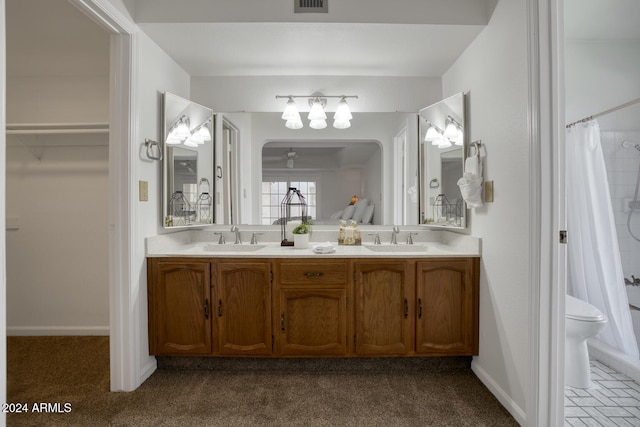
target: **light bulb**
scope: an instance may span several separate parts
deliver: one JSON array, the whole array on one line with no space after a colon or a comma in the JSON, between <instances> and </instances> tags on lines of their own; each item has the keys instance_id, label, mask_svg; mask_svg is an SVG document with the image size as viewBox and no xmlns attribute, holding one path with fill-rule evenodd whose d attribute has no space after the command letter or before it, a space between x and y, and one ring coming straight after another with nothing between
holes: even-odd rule
<instances>
[{"instance_id":1,"label":"light bulb","mask_svg":"<svg viewBox=\"0 0 640 427\"><path fill-rule=\"evenodd\" d=\"M458 133L458 129L454 122L450 118L444 132L444 137L452 139L456 137Z\"/></svg>"},{"instance_id":2,"label":"light bulb","mask_svg":"<svg viewBox=\"0 0 640 427\"><path fill-rule=\"evenodd\" d=\"M192 147L196 147L198 146L198 142L189 137L190 138L186 138L183 143L185 146Z\"/></svg>"},{"instance_id":3,"label":"light bulb","mask_svg":"<svg viewBox=\"0 0 640 427\"><path fill-rule=\"evenodd\" d=\"M205 141L211 141L212 139L211 134L208 128L207 123L204 123L192 136L192 138L196 140L199 144L204 144Z\"/></svg>"},{"instance_id":4,"label":"light bulb","mask_svg":"<svg viewBox=\"0 0 640 427\"><path fill-rule=\"evenodd\" d=\"M313 129L323 129L327 127L327 123L326 120L322 119L323 120L311 120L309 126Z\"/></svg>"},{"instance_id":5,"label":"light bulb","mask_svg":"<svg viewBox=\"0 0 640 427\"><path fill-rule=\"evenodd\" d=\"M333 127L337 129L346 129L350 127L351 125L349 120L339 120L335 119L333 123Z\"/></svg>"},{"instance_id":6,"label":"light bulb","mask_svg":"<svg viewBox=\"0 0 640 427\"><path fill-rule=\"evenodd\" d=\"M176 145L181 143L181 140L175 136L175 128L170 131L168 137L167 135L166 141L165 141L167 145Z\"/></svg>"},{"instance_id":7,"label":"light bulb","mask_svg":"<svg viewBox=\"0 0 640 427\"><path fill-rule=\"evenodd\" d=\"M185 118L183 121L182 117L179 123L174 130L176 138L180 139L181 141L191 136L191 133Z\"/></svg>"},{"instance_id":8,"label":"light bulb","mask_svg":"<svg viewBox=\"0 0 640 427\"><path fill-rule=\"evenodd\" d=\"M425 137L425 141L428 142L433 142L437 140L440 135L436 128L431 123L427 122L429 125Z\"/></svg>"},{"instance_id":9,"label":"light bulb","mask_svg":"<svg viewBox=\"0 0 640 427\"><path fill-rule=\"evenodd\" d=\"M300 120L300 115L298 111L297 107L292 97L291 99L291 96L287 102L285 109L281 117L282 119L286 121L295 120Z\"/></svg>"},{"instance_id":10,"label":"light bulb","mask_svg":"<svg viewBox=\"0 0 640 427\"><path fill-rule=\"evenodd\" d=\"M285 124L286 127L290 129L301 129L303 126L303 124L301 120L299 119L297 120L287 120L287 122Z\"/></svg>"},{"instance_id":11,"label":"light bulb","mask_svg":"<svg viewBox=\"0 0 640 427\"><path fill-rule=\"evenodd\" d=\"M313 101L311 109L308 116L308 120L314 121L318 120L322 120L322 121L326 120L327 117L325 113L321 104L320 100L316 98L317 99Z\"/></svg>"},{"instance_id":12,"label":"light bulb","mask_svg":"<svg viewBox=\"0 0 640 427\"><path fill-rule=\"evenodd\" d=\"M350 109L344 97L340 101L334 114L334 120L337 121L347 121L352 119L353 117L350 111Z\"/></svg>"}]
</instances>

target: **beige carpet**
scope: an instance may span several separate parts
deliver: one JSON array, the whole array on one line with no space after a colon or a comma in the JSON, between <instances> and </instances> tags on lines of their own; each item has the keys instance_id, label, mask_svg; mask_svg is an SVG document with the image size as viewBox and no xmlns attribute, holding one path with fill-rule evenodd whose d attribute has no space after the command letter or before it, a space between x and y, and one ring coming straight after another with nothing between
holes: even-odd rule
<instances>
[{"instance_id":1,"label":"beige carpet","mask_svg":"<svg viewBox=\"0 0 640 427\"><path fill-rule=\"evenodd\" d=\"M136 391L128 393L109 393L108 339L104 337L9 337L8 342L8 402L25 402L31 408L34 403L58 403L59 413L8 414L7 426L463 426L518 426L513 419L472 373L465 358L375 359L349 360L278 360L191 358L160 358L158 370ZM64 403L71 403L71 411L66 413Z\"/></svg>"}]
</instances>

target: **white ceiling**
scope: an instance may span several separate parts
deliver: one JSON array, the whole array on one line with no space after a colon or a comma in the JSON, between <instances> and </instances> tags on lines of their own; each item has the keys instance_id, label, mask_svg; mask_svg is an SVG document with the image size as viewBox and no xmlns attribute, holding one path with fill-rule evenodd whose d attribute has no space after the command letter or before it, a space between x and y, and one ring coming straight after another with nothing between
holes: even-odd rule
<instances>
[{"instance_id":1,"label":"white ceiling","mask_svg":"<svg viewBox=\"0 0 640 427\"><path fill-rule=\"evenodd\" d=\"M318 75L401 76L441 77L484 27L480 26L438 25L356 24L332 23L215 23L173 24L159 23L155 24L140 24L142 29L192 76Z\"/></svg>"},{"instance_id":2,"label":"white ceiling","mask_svg":"<svg viewBox=\"0 0 640 427\"><path fill-rule=\"evenodd\" d=\"M393 2L374 0L330 1L330 14L291 14L293 0L246 0L241 2L218 0L125 0L126 4L141 28L192 76L318 75L349 76L401 76L440 77L488 23L496 0L397 0ZM7 20L7 75L108 75L109 35L65 0L6 0ZM613 39L640 40L640 26L636 23L640 12L640 0L565 0L566 37L570 39L603 40Z\"/></svg>"},{"instance_id":3,"label":"white ceiling","mask_svg":"<svg viewBox=\"0 0 640 427\"><path fill-rule=\"evenodd\" d=\"M328 140L320 143L316 141L298 142L269 142L262 149L262 164L263 170L279 170L286 169L287 154L291 151L295 152L294 170L337 170L343 168L362 168L376 151L380 152L380 146L376 142Z\"/></svg>"}]
</instances>

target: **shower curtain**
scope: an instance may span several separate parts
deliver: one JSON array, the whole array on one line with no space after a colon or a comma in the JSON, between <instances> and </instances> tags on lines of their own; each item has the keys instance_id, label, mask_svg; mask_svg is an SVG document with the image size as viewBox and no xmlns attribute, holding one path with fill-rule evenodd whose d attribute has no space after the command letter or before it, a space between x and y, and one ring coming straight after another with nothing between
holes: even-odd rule
<instances>
[{"instance_id":1,"label":"shower curtain","mask_svg":"<svg viewBox=\"0 0 640 427\"><path fill-rule=\"evenodd\" d=\"M598 336L604 342L636 359L640 357L634 333L625 285L605 164L600 141L600 129L597 121L593 120L570 127L567 131L566 146L567 158L566 173L568 240L568 293L597 307L608 317L608 324Z\"/></svg>"}]
</instances>

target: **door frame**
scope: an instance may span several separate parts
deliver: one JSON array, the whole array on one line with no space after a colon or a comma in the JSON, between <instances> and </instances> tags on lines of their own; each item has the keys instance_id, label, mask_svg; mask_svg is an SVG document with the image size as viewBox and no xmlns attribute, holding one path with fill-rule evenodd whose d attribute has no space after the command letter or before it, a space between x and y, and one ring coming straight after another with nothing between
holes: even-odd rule
<instances>
[{"instance_id":1,"label":"door frame","mask_svg":"<svg viewBox=\"0 0 640 427\"><path fill-rule=\"evenodd\" d=\"M136 75L138 56L138 38L136 26L132 24L107 0L68 0L77 8L110 34L109 157L109 213L108 218L109 264L110 373L111 391L133 391L145 380L140 363L141 357L139 347L142 339L132 326L139 324L140 315L133 290L139 279L133 266L135 238L138 234L136 194L132 189L133 179L137 174L133 141L138 133L138 124L136 119L137 103Z\"/></svg>"},{"instance_id":2,"label":"door frame","mask_svg":"<svg viewBox=\"0 0 640 427\"><path fill-rule=\"evenodd\" d=\"M529 137L531 144L530 169L530 205L538 209L531 209L530 238L533 257L530 272L530 305L529 344L531 356L528 383L527 426L564 426L564 305L566 282L566 246L559 242L559 231L566 229L566 205L564 187L564 58L563 45L564 41L563 0L528 0L529 90Z\"/></svg>"}]
</instances>

